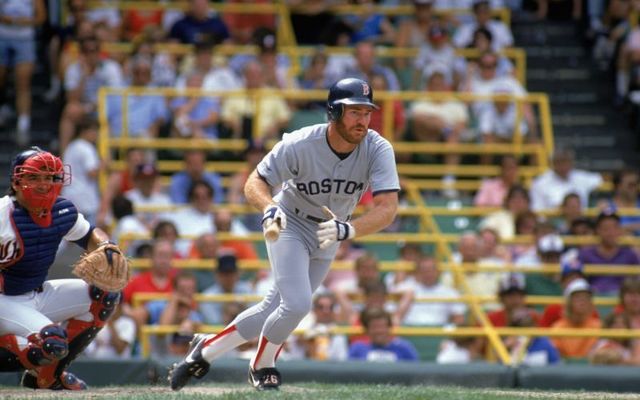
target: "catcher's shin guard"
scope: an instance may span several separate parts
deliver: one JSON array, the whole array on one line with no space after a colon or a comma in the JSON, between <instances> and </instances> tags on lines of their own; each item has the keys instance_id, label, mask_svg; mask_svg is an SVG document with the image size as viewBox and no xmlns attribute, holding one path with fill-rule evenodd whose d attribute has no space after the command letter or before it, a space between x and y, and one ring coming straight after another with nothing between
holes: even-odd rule
<instances>
[{"instance_id":1,"label":"catcher's shin guard","mask_svg":"<svg viewBox=\"0 0 640 400\"><path fill-rule=\"evenodd\" d=\"M49 365L58 361L67 356L68 350L67 332L63 328L56 324L50 324L41 329L39 333L30 335L27 339L29 341L26 347L20 349L15 335L11 334L0 336L0 372L19 371L23 369L32 369L41 366Z\"/></svg>"},{"instance_id":2,"label":"catcher's shin guard","mask_svg":"<svg viewBox=\"0 0 640 400\"><path fill-rule=\"evenodd\" d=\"M83 321L75 319L70 319L67 326L68 344L68 354L63 358L57 362L41 367L35 368L37 379L37 387L42 388L53 388L60 385L60 379L68 365L87 347L107 321L114 311L120 300L120 292L108 292L91 285L89 288L89 294L92 300L89 312L93 315L93 321Z\"/></svg>"}]
</instances>

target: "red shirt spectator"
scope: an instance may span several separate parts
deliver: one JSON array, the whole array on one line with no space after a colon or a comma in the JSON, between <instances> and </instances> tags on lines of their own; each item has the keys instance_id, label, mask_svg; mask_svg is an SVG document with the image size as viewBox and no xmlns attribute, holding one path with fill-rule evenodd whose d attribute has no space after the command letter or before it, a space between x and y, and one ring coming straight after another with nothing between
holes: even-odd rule
<instances>
[{"instance_id":1,"label":"red shirt spectator","mask_svg":"<svg viewBox=\"0 0 640 400\"><path fill-rule=\"evenodd\" d=\"M142 273L133 278L125 288L123 294L125 304L130 304L134 294L143 292L150 293L168 293L172 292L173 280L175 272L172 268L171 263L173 252L173 245L168 240L157 240L153 246L151 261L152 265L150 270Z\"/></svg>"}]
</instances>

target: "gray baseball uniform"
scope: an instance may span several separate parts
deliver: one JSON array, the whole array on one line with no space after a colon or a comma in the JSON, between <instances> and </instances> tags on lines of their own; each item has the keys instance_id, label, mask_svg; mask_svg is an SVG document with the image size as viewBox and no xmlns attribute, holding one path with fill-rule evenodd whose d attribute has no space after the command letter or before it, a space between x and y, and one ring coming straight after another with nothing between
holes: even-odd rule
<instances>
[{"instance_id":1,"label":"gray baseball uniform","mask_svg":"<svg viewBox=\"0 0 640 400\"><path fill-rule=\"evenodd\" d=\"M275 281L275 285L263 301L240 314L233 323L242 337L250 341L261 333L272 343L283 343L300 321L311 310L312 294L325 278L338 247L338 242L324 250L319 249L317 235L318 223L325 220L321 207L326 205L334 212L339 220L348 220L364 192L371 186L373 194L400 190L393 149L388 141L372 129L349 156L341 157L330 148L327 137L328 124L316 124L285 135L257 166L257 172L271 187L283 189L274 197L287 216L287 225L276 242L267 242L267 249Z\"/></svg>"}]
</instances>

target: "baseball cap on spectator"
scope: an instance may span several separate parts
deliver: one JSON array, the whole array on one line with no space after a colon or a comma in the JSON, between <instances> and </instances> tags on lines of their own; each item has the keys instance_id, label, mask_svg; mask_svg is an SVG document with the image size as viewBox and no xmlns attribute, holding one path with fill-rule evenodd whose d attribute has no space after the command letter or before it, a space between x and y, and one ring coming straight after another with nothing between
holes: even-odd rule
<instances>
[{"instance_id":1,"label":"baseball cap on spectator","mask_svg":"<svg viewBox=\"0 0 640 400\"><path fill-rule=\"evenodd\" d=\"M218 257L218 263L217 272L222 273L234 273L238 271L237 259L235 255L231 254L226 254Z\"/></svg>"},{"instance_id":2,"label":"baseball cap on spectator","mask_svg":"<svg viewBox=\"0 0 640 400\"><path fill-rule=\"evenodd\" d=\"M502 295L519 292L520 293L526 293L526 289L525 276L520 273L510 273L502 276L499 282L498 294Z\"/></svg>"},{"instance_id":3,"label":"baseball cap on spectator","mask_svg":"<svg viewBox=\"0 0 640 400\"><path fill-rule=\"evenodd\" d=\"M578 274L584 278L584 266L582 262L577 258L573 258L573 259L562 262L561 267L561 279L563 280L571 274Z\"/></svg>"},{"instance_id":4,"label":"baseball cap on spectator","mask_svg":"<svg viewBox=\"0 0 640 400\"><path fill-rule=\"evenodd\" d=\"M432 26L431 26L428 33L428 36L430 40L441 41L447 38L447 31L442 28L438 25L437 24Z\"/></svg>"},{"instance_id":5,"label":"baseball cap on spectator","mask_svg":"<svg viewBox=\"0 0 640 400\"><path fill-rule=\"evenodd\" d=\"M427 82L433 76L437 74L441 74L444 78L446 82L450 84L452 80L451 74L451 70L447 66L447 65L441 62L432 62L427 65L423 70L424 78Z\"/></svg>"},{"instance_id":6,"label":"baseball cap on spectator","mask_svg":"<svg viewBox=\"0 0 640 400\"><path fill-rule=\"evenodd\" d=\"M148 164L141 164L137 166L136 167L134 176L137 177L154 177L158 175L158 171L155 165L150 163L146 163Z\"/></svg>"},{"instance_id":7,"label":"baseball cap on spectator","mask_svg":"<svg viewBox=\"0 0 640 400\"><path fill-rule=\"evenodd\" d=\"M555 234L547 234L538 239L537 245L539 253L562 253L564 249L564 243L562 239L559 235Z\"/></svg>"},{"instance_id":8,"label":"baseball cap on spectator","mask_svg":"<svg viewBox=\"0 0 640 400\"><path fill-rule=\"evenodd\" d=\"M584 279L576 279L568 284L564 291L564 296L568 299L572 295L578 292L587 292L592 293L592 289L588 282Z\"/></svg>"}]
</instances>

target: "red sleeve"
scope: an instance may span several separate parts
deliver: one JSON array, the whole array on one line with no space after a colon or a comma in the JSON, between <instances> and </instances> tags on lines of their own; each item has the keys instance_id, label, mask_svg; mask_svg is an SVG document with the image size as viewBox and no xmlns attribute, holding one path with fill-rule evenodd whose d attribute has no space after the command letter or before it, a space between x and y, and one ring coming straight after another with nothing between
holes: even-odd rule
<instances>
[{"instance_id":1,"label":"red sleeve","mask_svg":"<svg viewBox=\"0 0 640 400\"><path fill-rule=\"evenodd\" d=\"M551 304L546 307L541 318L539 319L538 324L539 327L550 327L557 321L562 318L563 310L563 305L559 304Z\"/></svg>"}]
</instances>

